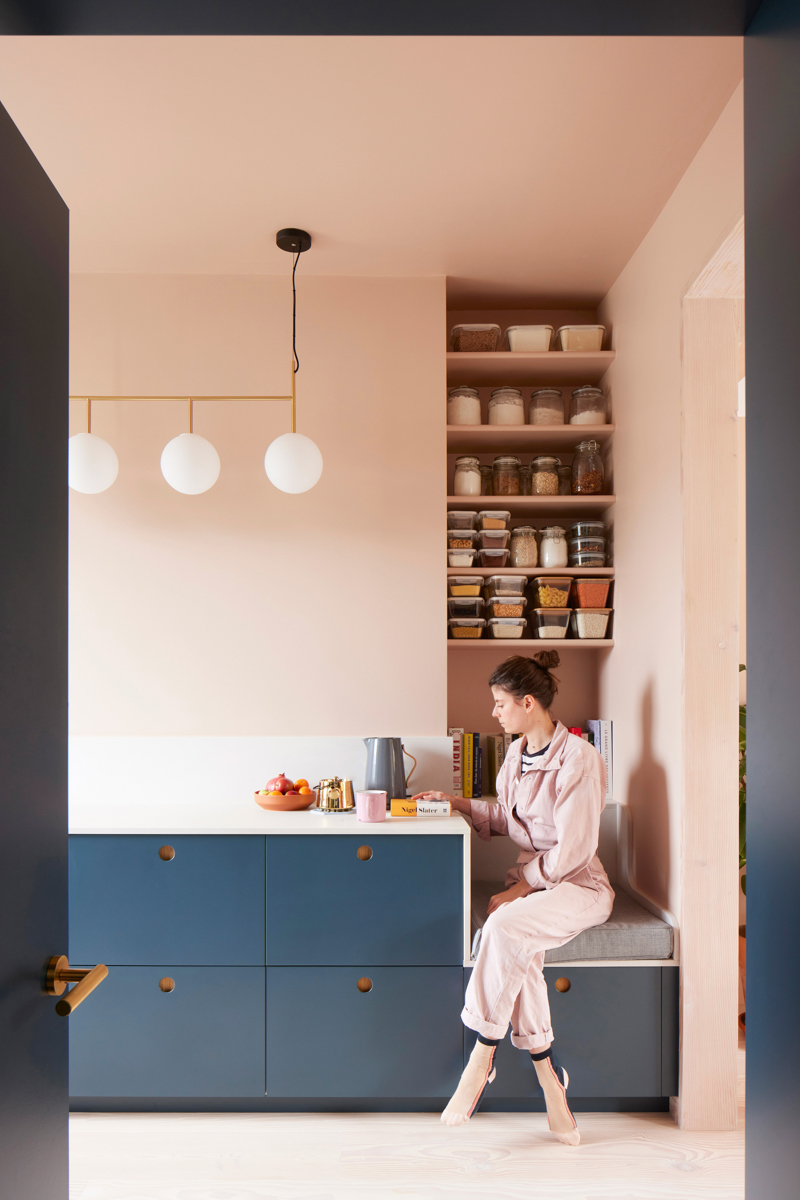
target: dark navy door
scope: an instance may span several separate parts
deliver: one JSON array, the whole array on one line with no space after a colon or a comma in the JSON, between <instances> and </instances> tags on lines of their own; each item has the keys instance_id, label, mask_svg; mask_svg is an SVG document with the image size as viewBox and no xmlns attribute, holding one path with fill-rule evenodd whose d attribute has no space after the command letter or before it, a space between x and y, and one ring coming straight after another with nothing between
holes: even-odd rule
<instances>
[{"instance_id":1,"label":"dark navy door","mask_svg":"<svg viewBox=\"0 0 800 1200\"><path fill-rule=\"evenodd\" d=\"M66 781L67 675L68 210L5 111L0 107L0 780L0 1187L4 1200L65 1200L67 1193L67 1021L54 1013L55 1000L42 991L47 958L67 953L67 786Z\"/></svg>"}]
</instances>

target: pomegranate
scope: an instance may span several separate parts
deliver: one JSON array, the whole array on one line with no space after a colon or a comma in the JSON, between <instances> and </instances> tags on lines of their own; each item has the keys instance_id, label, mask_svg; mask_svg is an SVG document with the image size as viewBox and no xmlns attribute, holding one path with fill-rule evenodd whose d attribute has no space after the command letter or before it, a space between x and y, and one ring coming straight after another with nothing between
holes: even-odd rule
<instances>
[{"instance_id":1,"label":"pomegranate","mask_svg":"<svg viewBox=\"0 0 800 1200\"><path fill-rule=\"evenodd\" d=\"M294 783L281 772L278 776L268 781L266 787L269 792L279 792L284 795L294 789Z\"/></svg>"}]
</instances>

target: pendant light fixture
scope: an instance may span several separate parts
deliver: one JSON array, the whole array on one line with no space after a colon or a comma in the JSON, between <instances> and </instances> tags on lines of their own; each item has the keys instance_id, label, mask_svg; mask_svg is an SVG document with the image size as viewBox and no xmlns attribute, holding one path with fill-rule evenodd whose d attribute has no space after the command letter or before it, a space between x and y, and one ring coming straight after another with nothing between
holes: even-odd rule
<instances>
[{"instance_id":1,"label":"pendant light fixture","mask_svg":"<svg viewBox=\"0 0 800 1200\"><path fill-rule=\"evenodd\" d=\"M69 487L76 491L86 494L98 494L108 489L117 478L119 467L118 459L114 450L107 442L91 432L91 399L87 398L87 431L69 438L68 451L68 479Z\"/></svg>"},{"instance_id":2,"label":"pendant light fixture","mask_svg":"<svg viewBox=\"0 0 800 1200\"><path fill-rule=\"evenodd\" d=\"M189 412L189 432L181 434L169 441L162 452L160 463L162 473L166 481L174 490L187 495L194 495L206 492L216 483L220 472L220 457L210 441L193 432L193 399L188 400Z\"/></svg>"},{"instance_id":3,"label":"pendant light fixture","mask_svg":"<svg viewBox=\"0 0 800 1200\"><path fill-rule=\"evenodd\" d=\"M280 436L271 443L266 452L264 463L266 473L271 482L281 491L297 494L311 489L322 475L323 461L320 450L311 439L296 432L296 375L299 368L299 360L296 347L296 269L301 254L310 248L312 239L306 231L288 228L279 231L276 236L276 242L279 248L293 255L292 280L292 359L291 370L292 432Z\"/></svg>"}]
</instances>

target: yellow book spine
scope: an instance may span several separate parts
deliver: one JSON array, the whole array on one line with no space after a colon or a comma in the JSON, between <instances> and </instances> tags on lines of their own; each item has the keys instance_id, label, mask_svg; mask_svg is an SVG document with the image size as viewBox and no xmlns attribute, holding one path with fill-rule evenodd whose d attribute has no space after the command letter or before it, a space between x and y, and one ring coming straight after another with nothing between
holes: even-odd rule
<instances>
[{"instance_id":1,"label":"yellow book spine","mask_svg":"<svg viewBox=\"0 0 800 1200\"><path fill-rule=\"evenodd\" d=\"M472 734L465 733L463 741L462 763L463 785L463 797L472 799L473 793L474 746L474 738Z\"/></svg>"},{"instance_id":2,"label":"yellow book spine","mask_svg":"<svg viewBox=\"0 0 800 1200\"><path fill-rule=\"evenodd\" d=\"M417 813L416 801L412 799L407 799L393 798L391 801L390 815L394 817L416 817Z\"/></svg>"}]
</instances>

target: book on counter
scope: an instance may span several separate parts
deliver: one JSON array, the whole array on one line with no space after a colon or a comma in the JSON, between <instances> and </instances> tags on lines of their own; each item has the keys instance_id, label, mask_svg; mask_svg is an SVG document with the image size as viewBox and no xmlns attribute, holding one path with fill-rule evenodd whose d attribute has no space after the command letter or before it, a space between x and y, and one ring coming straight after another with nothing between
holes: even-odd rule
<instances>
[{"instance_id":1,"label":"book on counter","mask_svg":"<svg viewBox=\"0 0 800 1200\"><path fill-rule=\"evenodd\" d=\"M612 721L599 719L586 721L587 730L591 736L591 741L602 757L606 771L606 793L605 800L607 804L613 801L613 744Z\"/></svg>"}]
</instances>

